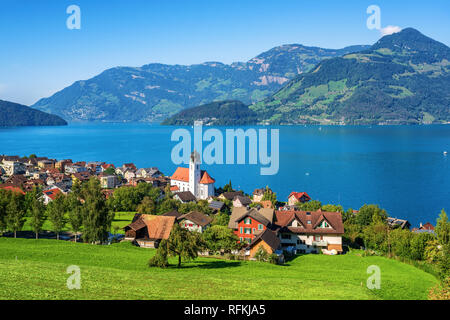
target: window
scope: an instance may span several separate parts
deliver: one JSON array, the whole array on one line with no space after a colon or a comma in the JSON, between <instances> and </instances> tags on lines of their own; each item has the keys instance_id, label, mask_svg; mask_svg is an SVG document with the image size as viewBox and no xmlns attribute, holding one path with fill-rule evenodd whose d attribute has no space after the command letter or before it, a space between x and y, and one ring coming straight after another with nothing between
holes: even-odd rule
<instances>
[{"instance_id":1,"label":"window","mask_svg":"<svg viewBox=\"0 0 450 320\"><path fill-rule=\"evenodd\" d=\"M258 224L258 230L263 230L263 225L262 224Z\"/></svg>"},{"instance_id":2,"label":"window","mask_svg":"<svg viewBox=\"0 0 450 320\"><path fill-rule=\"evenodd\" d=\"M256 232L256 228L253 228L253 234L257 233Z\"/></svg>"},{"instance_id":3,"label":"window","mask_svg":"<svg viewBox=\"0 0 450 320\"><path fill-rule=\"evenodd\" d=\"M309 220L308 219L307 224L311 224L311 220Z\"/></svg>"},{"instance_id":4,"label":"window","mask_svg":"<svg viewBox=\"0 0 450 320\"><path fill-rule=\"evenodd\" d=\"M320 241L321 239L321 237L319 236L315 236L314 239L316 241Z\"/></svg>"},{"instance_id":5,"label":"window","mask_svg":"<svg viewBox=\"0 0 450 320\"><path fill-rule=\"evenodd\" d=\"M244 233L247 234L251 234L251 228L244 228Z\"/></svg>"},{"instance_id":6,"label":"window","mask_svg":"<svg viewBox=\"0 0 450 320\"><path fill-rule=\"evenodd\" d=\"M250 218L246 218L244 221L245 224L251 224L252 222Z\"/></svg>"},{"instance_id":7,"label":"window","mask_svg":"<svg viewBox=\"0 0 450 320\"><path fill-rule=\"evenodd\" d=\"M240 227L240 232L242 235L243 231L243 227Z\"/></svg>"}]
</instances>

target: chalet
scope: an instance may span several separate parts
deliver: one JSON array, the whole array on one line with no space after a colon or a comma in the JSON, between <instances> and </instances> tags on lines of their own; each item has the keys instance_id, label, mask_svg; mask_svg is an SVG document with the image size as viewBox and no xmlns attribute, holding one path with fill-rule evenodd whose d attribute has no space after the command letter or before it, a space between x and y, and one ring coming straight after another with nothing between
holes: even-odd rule
<instances>
[{"instance_id":1,"label":"chalet","mask_svg":"<svg viewBox=\"0 0 450 320\"><path fill-rule=\"evenodd\" d=\"M239 239L240 242L244 242L251 243L254 238L261 233L267 229L272 226L272 222L264 216L256 209L252 208L244 213L244 214L234 221L237 227L234 232Z\"/></svg>"},{"instance_id":2,"label":"chalet","mask_svg":"<svg viewBox=\"0 0 450 320\"><path fill-rule=\"evenodd\" d=\"M200 212L194 211L193 211L186 214L180 216L178 219L180 226L190 231L194 231L202 233L203 231L209 227L213 219L210 217Z\"/></svg>"},{"instance_id":3,"label":"chalet","mask_svg":"<svg viewBox=\"0 0 450 320\"><path fill-rule=\"evenodd\" d=\"M288 197L288 204L289 206L293 206L297 204L297 202L303 203L311 200L310 196L305 192L291 192L289 196Z\"/></svg>"},{"instance_id":4,"label":"chalet","mask_svg":"<svg viewBox=\"0 0 450 320\"><path fill-rule=\"evenodd\" d=\"M398 228L410 230L411 224L407 220L395 218L389 217L387 219L387 224L392 228Z\"/></svg>"},{"instance_id":5,"label":"chalet","mask_svg":"<svg viewBox=\"0 0 450 320\"><path fill-rule=\"evenodd\" d=\"M179 192L175 193L174 198L175 199L183 203L187 203L189 202L196 201L196 199L194 195L189 191L181 191L183 192Z\"/></svg>"},{"instance_id":6,"label":"chalet","mask_svg":"<svg viewBox=\"0 0 450 320\"><path fill-rule=\"evenodd\" d=\"M190 191L196 198L201 199L206 199L210 196L214 196L214 186L215 180L205 171L200 169L200 155L195 151L191 153L189 167L190 168L178 167L174 173L171 177L170 184L172 186L177 186L180 191Z\"/></svg>"},{"instance_id":7,"label":"chalet","mask_svg":"<svg viewBox=\"0 0 450 320\"><path fill-rule=\"evenodd\" d=\"M124 173L123 172L123 177L129 181L134 178L136 177L136 175L134 171L129 169L126 169Z\"/></svg>"},{"instance_id":8,"label":"chalet","mask_svg":"<svg viewBox=\"0 0 450 320\"><path fill-rule=\"evenodd\" d=\"M274 231L266 229L254 238L251 242L245 249L246 250L245 255L253 259L261 246L269 255L274 253L281 248L280 244L282 243Z\"/></svg>"},{"instance_id":9,"label":"chalet","mask_svg":"<svg viewBox=\"0 0 450 320\"><path fill-rule=\"evenodd\" d=\"M251 198L249 198L245 196L238 195L233 198L233 207L246 207L252 203L250 199Z\"/></svg>"},{"instance_id":10,"label":"chalet","mask_svg":"<svg viewBox=\"0 0 450 320\"><path fill-rule=\"evenodd\" d=\"M337 212L324 212L320 210L314 212L298 211L276 211L276 221L275 226L280 238L282 247L287 250L291 250L297 253L318 253L320 249L325 253L330 253L334 254L342 252L342 237L344 230L341 213Z\"/></svg>"},{"instance_id":11,"label":"chalet","mask_svg":"<svg viewBox=\"0 0 450 320\"><path fill-rule=\"evenodd\" d=\"M233 199L237 196L243 196L243 192L241 191L232 191L230 192L226 192L222 193L219 197L219 199L233 201Z\"/></svg>"},{"instance_id":12,"label":"chalet","mask_svg":"<svg viewBox=\"0 0 450 320\"><path fill-rule=\"evenodd\" d=\"M167 240L169 237L175 221L175 216L162 216L141 214L137 214L133 219L131 224L124 227L125 235L125 239L128 240L134 241L138 246L146 248L157 248L161 240Z\"/></svg>"},{"instance_id":13,"label":"chalet","mask_svg":"<svg viewBox=\"0 0 450 320\"><path fill-rule=\"evenodd\" d=\"M54 189L51 189L43 191L43 203L46 205L50 202L54 200L63 193L57 188L52 188Z\"/></svg>"}]
</instances>

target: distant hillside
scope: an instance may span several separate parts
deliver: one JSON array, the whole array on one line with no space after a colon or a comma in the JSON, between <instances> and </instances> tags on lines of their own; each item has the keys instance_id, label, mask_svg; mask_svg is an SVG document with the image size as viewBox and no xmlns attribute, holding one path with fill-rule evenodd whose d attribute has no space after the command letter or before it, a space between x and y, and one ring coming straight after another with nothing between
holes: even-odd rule
<instances>
[{"instance_id":1,"label":"distant hillside","mask_svg":"<svg viewBox=\"0 0 450 320\"><path fill-rule=\"evenodd\" d=\"M304 46L299 44L291 44L274 48L261 54L247 62L239 62L229 65L218 62L207 62L202 64L186 66L180 65L148 64L141 67L118 67L107 70L88 80L79 81L47 98L42 99L32 106L37 109L59 115L70 121L160 121L186 108L196 106L214 101L231 100L239 100L247 104L260 101L275 92L297 75L308 71L323 60L367 49L369 46L354 46L338 50Z\"/></svg>"},{"instance_id":2,"label":"distant hillside","mask_svg":"<svg viewBox=\"0 0 450 320\"><path fill-rule=\"evenodd\" d=\"M298 76L269 98L249 107L258 114L258 119L263 122L275 124L313 123L328 124L404 124L441 123L450 121L450 48L443 44L425 36L415 29L408 28L398 33L383 37L368 50L322 61L310 72Z\"/></svg>"},{"instance_id":3,"label":"distant hillside","mask_svg":"<svg viewBox=\"0 0 450 320\"><path fill-rule=\"evenodd\" d=\"M165 120L162 124L167 125L193 125L194 121L199 120L203 121L203 125L240 125L257 122L257 114L248 108L248 106L239 101L221 101L219 102L215 102L184 110L173 116Z\"/></svg>"},{"instance_id":4,"label":"distant hillside","mask_svg":"<svg viewBox=\"0 0 450 320\"><path fill-rule=\"evenodd\" d=\"M67 125L67 122L60 117L37 110L31 108L26 106L6 101L0 100L0 127L13 126L52 126Z\"/></svg>"}]
</instances>

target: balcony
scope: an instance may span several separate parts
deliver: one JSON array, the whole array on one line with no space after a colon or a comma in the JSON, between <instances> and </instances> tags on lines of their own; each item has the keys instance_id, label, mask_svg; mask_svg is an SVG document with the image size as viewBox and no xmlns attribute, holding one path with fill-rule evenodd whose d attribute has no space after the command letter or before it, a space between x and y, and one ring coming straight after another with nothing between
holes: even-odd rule
<instances>
[{"instance_id":1,"label":"balcony","mask_svg":"<svg viewBox=\"0 0 450 320\"><path fill-rule=\"evenodd\" d=\"M328 244L326 240L322 240L318 241L312 241L312 245L316 246L317 247L327 246Z\"/></svg>"}]
</instances>

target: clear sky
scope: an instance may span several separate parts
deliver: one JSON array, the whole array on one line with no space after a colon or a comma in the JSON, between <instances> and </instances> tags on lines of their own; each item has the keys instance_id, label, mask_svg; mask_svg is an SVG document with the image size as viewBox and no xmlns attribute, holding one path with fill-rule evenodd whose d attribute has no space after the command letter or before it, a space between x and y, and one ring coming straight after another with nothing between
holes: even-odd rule
<instances>
[{"instance_id":1,"label":"clear sky","mask_svg":"<svg viewBox=\"0 0 450 320\"><path fill-rule=\"evenodd\" d=\"M369 30L366 25L368 5L378 5L381 10L381 26L413 27L427 35L450 46L450 0L411 0L407 1L377 0L316 0L210 0L206 1L186 0L141 0L107 0L0 0L0 99L12 101L29 105L60 90L78 80L87 79L110 67L121 66L139 66L153 62L172 64L191 64L213 61L228 63L247 60L275 46L290 43L296 43L327 48L337 48L357 44L374 44L381 36L380 30ZM69 30L66 26L67 15L66 10L69 5L78 5L81 10L81 30Z\"/></svg>"}]
</instances>

